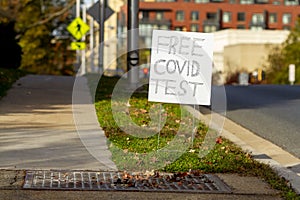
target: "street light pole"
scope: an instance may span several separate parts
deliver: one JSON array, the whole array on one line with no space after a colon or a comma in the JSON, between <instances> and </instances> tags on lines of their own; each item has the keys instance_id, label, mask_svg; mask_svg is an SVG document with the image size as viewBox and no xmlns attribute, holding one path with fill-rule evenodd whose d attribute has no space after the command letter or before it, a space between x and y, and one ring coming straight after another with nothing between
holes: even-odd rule
<instances>
[{"instance_id":1,"label":"street light pole","mask_svg":"<svg viewBox=\"0 0 300 200\"><path fill-rule=\"evenodd\" d=\"M105 16L106 0L100 0L99 2L100 18L99 22L100 20L99 38L100 42L99 40L99 67L100 73L103 73L104 71L103 65L104 53L104 26Z\"/></svg>"},{"instance_id":2,"label":"street light pole","mask_svg":"<svg viewBox=\"0 0 300 200\"><path fill-rule=\"evenodd\" d=\"M128 6L127 11L128 15L127 22L128 20L127 35L127 65L128 77L129 85L133 87L138 83L139 79L139 70L138 66L139 62L139 53L138 49L139 35L139 29L138 31L139 25L138 19L139 5L139 0L128 0Z\"/></svg>"}]
</instances>

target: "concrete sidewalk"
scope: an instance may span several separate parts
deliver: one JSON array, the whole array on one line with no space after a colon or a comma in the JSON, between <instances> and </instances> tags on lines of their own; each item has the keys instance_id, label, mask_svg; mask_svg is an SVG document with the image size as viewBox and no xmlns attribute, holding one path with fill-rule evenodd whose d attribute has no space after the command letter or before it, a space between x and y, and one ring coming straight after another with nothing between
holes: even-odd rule
<instances>
[{"instance_id":1,"label":"concrete sidewalk","mask_svg":"<svg viewBox=\"0 0 300 200\"><path fill-rule=\"evenodd\" d=\"M24 169L58 169L97 170L101 171L112 170L117 170L115 164L110 160L111 155L108 149L103 131L95 120L96 116L95 111L85 78L80 77L75 81L74 77L28 75L20 79L0 102L0 199L280 199L279 192L270 188L264 181L254 177L245 177L234 174L219 174L218 176L232 189L232 193L228 194L159 193L155 192L131 192L71 191L53 191L47 190L43 191L23 190L22 186L24 179ZM76 90L74 95L73 90L75 85Z\"/></svg>"},{"instance_id":2,"label":"concrete sidewalk","mask_svg":"<svg viewBox=\"0 0 300 200\"><path fill-rule=\"evenodd\" d=\"M88 109L95 112L89 93L85 79L81 77L78 78L77 85L81 84L77 93L82 95L81 102L77 102L79 105L72 105L73 88L75 79L74 77L53 76L43 76L29 75L20 79L0 102L0 169L74 169L107 170L116 170L115 166L110 159L110 154L106 145L106 140L98 141L94 141L95 146L102 147L101 152L98 152L106 163L101 163L87 151L78 134L73 118L73 114L72 106L76 107L78 112ZM95 132L104 138L106 138L97 121L83 121L86 133Z\"/></svg>"}]
</instances>

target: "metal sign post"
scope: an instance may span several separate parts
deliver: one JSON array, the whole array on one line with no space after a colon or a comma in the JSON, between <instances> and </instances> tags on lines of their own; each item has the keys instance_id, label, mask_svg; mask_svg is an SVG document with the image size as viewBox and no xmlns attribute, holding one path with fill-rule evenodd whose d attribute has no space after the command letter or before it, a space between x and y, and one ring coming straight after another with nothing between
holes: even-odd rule
<instances>
[{"instance_id":1,"label":"metal sign post","mask_svg":"<svg viewBox=\"0 0 300 200\"><path fill-rule=\"evenodd\" d=\"M90 61L91 59L90 63L90 67L92 72L95 72L94 59L95 55L94 42L94 19L95 18L91 17L90 22L90 46L91 56ZM92 5L94 4L94 0L91 1Z\"/></svg>"},{"instance_id":2,"label":"metal sign post","mask_svg":"<svg viewBox=\"0 0 300 200\"><path fill-rule=\"evenodd\" d=\"M100 24L99 36L100 40L99 51L99 67L100 73L104 72L103 64L104 54L104 33L105 27L104 29L105 14L106 0L100 0L99 6L100 14L100 20L99 26Z\"/></svg>"},{"instance_id":3,"label":"metal sign post","mask_svg":"<svg viewBox=\"0 0 300 200\"><path fill-rule=\"evenodd\" d=\"M139 63L139 53L138 49L139 33L139 29L138 31L139 25L138 19L139 5L139 0L128 0L128 26L127 31L128 29L127 48L127 71L129 71L128 76L129 85L133 87L138 83L139 79L139 68L137 67Z\"/></svg>"},{"instance_id":4,"label":"metal sign post","mask_svg":"<svg viewBox=\"0 0 300 200\"><path fill-rule=\"evenodd\" d=\"M85 75L86 73L86 52L84 48L82 51L81 58L82 62L81 67L81 75ZM82 13L83 21L86 25L86 7L84 4L82 7ZM85 34L82 38L82 42L84 42L85 44L86 38Z\"/></svg>"},{"instance_id":5,"label":"metal sign post","mask_svg":"<svg viewBox=\"0 0 300 200\"><path fill-rule=\"evenodd\" d=\"M86 8L84 4L83 7L83 21L80 17L80 0L76 0L76 18L67 26L67 30L72 34L72 36L77 40L71 44L72 49L76 50L76 58L77 62L75 65L75 70L77 71L79 67L80 69L80 64L82 64L81 69L81 75L85 74L86 71L85 66L85 44L81 43L86 41L85 40L85 34L89 31L90 27L86 24ZM82 53L81 56L81 60L80 57L80 52ZM82 42L80 41L83 38ZM82 63L79 62L81 61Z\"/></svg>"},{"instance_id":6,"label":"metal sign post","mask_svg":"<svg viewBox=\"0 0 300 200\"><path fill-rule=\"evenodd\" d=\"M80 50L76 50L76 59L78 66L75 68L77 68L76 70L80 68L80 64L81 60L79 59L81 59L80 54ZM80 0L76 0L76 18L79 18L80 16Z\"/></svg>"},{"instance_id":7,"label":"metal sign post","mask_svg":"<svg viewBox=\"0 0 300 200\"><path fill-rule=\"evenodd\" d=\"M103 71L103 64L104 54L103 56L104 50L104 31L105 33L104 26L104 22L115 12L108 6L107 5L107 0L101 0L94 3L94 0L92 0L92 5L87 11L87 12L93 19L97 21L100 27L99 30L99 46L98 50L99 56L98 58L99 70L101 74ZM94 53L92 50L92 60L94 56ZM94 68L93 61L91 67ZM93 29L93 25L91 25L91 29ZM92 48L93 46L93 41L91 44Z\"/></svg>"}]
</instances>

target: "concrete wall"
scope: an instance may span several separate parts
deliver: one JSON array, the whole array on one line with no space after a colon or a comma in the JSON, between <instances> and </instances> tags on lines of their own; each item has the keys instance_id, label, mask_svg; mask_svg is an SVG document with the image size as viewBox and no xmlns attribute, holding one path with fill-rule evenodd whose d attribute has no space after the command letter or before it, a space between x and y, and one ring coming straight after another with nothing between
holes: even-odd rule
<instances>
[{"instance_id":1,"label":"concrete wall","mask_svg":"<svg viewBox=\"0 0 300 200\"><path fill-rule=\"evenodd\" d=\"M239 71L243 71L250 72L257 69L262 67L264 65L270 49L273 45L278 45L285 41L290 31L275 30L277 31L265 30L260 31L246 30L232 30L225 30L219 31L214 33L214 71L220 74L221 78L220 82L224 82L229 73Z\"/></svg>"},{"instance_id":2,"label":"concrete wall","mask_svg":"<svg viewBox=\"0 0 300 200\"><path fill-rule=\"evenodd\" d=\"M225 73L227 73L239 71L243 70L247 72L250 72L258 69L259 68L263 68L263 66L267 58L269 50L266 44L235 44L237 45L232 45L224 47L224 55L223 53L224 61L224 69Z\"/></svg>"}]
</instances>

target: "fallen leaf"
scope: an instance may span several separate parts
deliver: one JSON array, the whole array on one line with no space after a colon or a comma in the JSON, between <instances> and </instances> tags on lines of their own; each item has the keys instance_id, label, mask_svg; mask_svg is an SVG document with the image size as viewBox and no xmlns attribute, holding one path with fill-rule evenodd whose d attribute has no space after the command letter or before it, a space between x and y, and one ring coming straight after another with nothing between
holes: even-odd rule
<instances>
[{"instance_id":1,"label":"fallen leaf","mask_svg":"<svg viewBox=\"0 0 300 200\"><path fill-rule=\"evenodd\" d=\"M128 153L128 149L123 149L123 153L126 153L124 154Z\"/></svg>"},{"instance_id":2,"label":"fallen leaf","mask_svg":"<svg viewBox=\"0 0 300 200\"><path fill-rule=\"evenodd\" d=\"M189 151L190 153L194 153L196 151L194 149L190 149Z\"/></svg>"},{"instance_id":3,"label":"fallen leaf","mask_svg":"<svg viewBox=\"0 0 300 200\"><path fill-rule=\"evenodd\" d=\"M148 111L144 109L140 109L140 112L145 114L145 113L149 112Z\"/></svg>"},{"instance_id":4,"label":"fallen leaf","mask_svg":"<svg viewBox=\"0 0 300 200\"><path fill-rule=\"evenodd\" d=\"M221 137L217 137L219 138L216 138L216 143L218 144L222 144L223 142L222 138Z\"/></svg>"}]
</instances>

